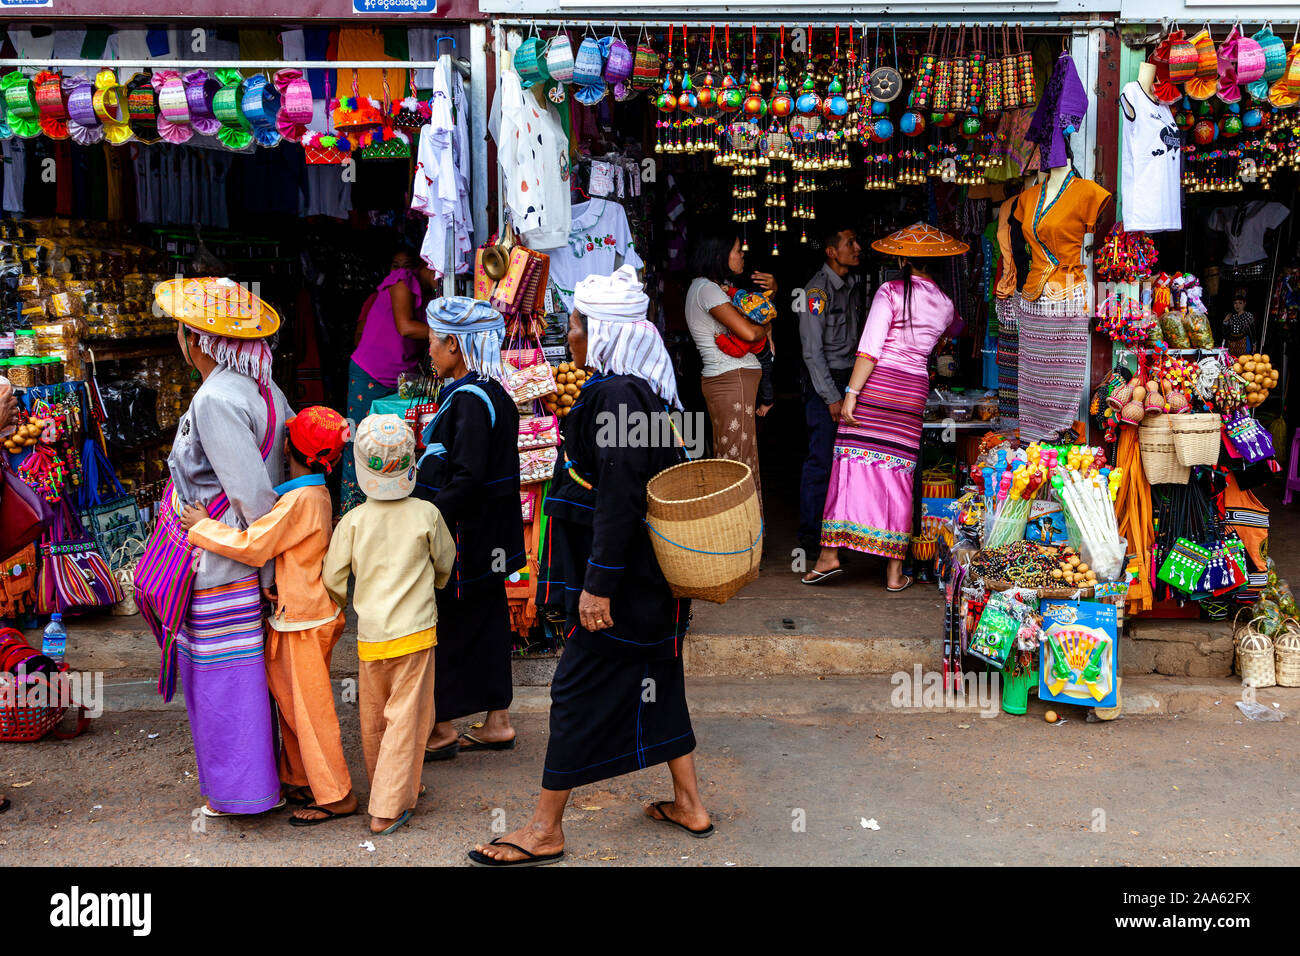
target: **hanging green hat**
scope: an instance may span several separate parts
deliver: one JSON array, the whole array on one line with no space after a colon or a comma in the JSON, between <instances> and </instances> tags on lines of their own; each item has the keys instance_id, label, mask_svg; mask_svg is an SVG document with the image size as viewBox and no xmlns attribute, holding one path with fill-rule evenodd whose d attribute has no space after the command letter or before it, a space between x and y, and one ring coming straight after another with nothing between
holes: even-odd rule
<instances>
[{"instance_id":1,"label":"hanging green hat","mask_svg":"<svg viewBox=\"0 0 1300 956\"><path fill-rule=\"evenodd\" d=\"M13 135L27 139L36 137L40 133L39 112L31 79L20 71L15 70L0 79L0 92L4 100L8 123Z\"/></svg>"},{"instance_id":2,"label":"hanging green hat","mask_svg":"<svg viewBox=\"0 0 1300 956\"><path fill-rule=\"evenodd\" d=\"M242 112L240 101L243 78L239 71L234 69L221 69L214 72L214 77L221 85L214 96L212 109L215 116L221 123L221 128L216 135L219 141L232 150L243 150L252 142L253 136L249 122Z\"/></svg>"}]
</instances>

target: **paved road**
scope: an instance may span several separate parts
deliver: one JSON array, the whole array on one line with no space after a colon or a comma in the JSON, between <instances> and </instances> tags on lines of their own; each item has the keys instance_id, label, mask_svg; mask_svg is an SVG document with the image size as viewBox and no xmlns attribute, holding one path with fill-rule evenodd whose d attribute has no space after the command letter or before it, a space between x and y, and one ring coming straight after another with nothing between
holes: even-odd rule
<instances>
[{"instance_id":1,"label":"paved road","mask_svg":"<svg viewBox=\"0 0 1300 956\"><path fill-rule=\"evenodd\" d=\"M776 720L759 715L696 715L702 788L719 828L714 839L696 840L640 818L640 803L670 796L666 771L661 767L577 791L565 823L571 865L960 864L1300 864L1300 750L1295 717L1264 725L1243 720L1230 705L1185 717L1130 717L1108 724L1088 724L1072 713L1064 724L1046 725L1036 700L1028 717L983 719L971 714L837 714ZM0 861L39 864L229 865L283 863L302 865L460 864L469 845L489 837L495 809L512 828L525 818L536 792L547 726L543 714L520 715L521 746L513 753L467 755L425 768L430 791L411 825L392 837L375 838L373 852L360 845L370 837L360 817L307 830L288 827L283 813L253 819L206 821L206 832L196 832L191 811L201 803L184 713L173 711L106 713L88 736L74 741L4 746L0 753L0 789L14 799L15 808L0 817ZM345 746L359 756L355 712L344 712Z\"/></svg>"}]
</instances>

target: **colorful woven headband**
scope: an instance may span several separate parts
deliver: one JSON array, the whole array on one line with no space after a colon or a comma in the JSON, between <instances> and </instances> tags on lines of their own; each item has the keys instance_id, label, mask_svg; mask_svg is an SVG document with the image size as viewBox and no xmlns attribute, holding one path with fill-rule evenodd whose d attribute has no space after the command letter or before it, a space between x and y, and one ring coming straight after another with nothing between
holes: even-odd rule
<instances>
[{"instance_id":1,"label":"colorful woven headband","mask_svg":"<svg viewBox=\"0 0 1300 956\"><path fill-rule=\"evenodd\" d=\"M600 41L601 52L605 59L604 81L612 85L622 83L631 77L634 66L634 56L623 40L617 37L604 37Z\"/></svg>"},{"instance_id":2,"label":"colorful woven headband","mask_svg":"<svg viewBox=\"0 0 1300 956\"><path fill-rule=\"evenodd\" d=\"M212 103L216 93L222 85L205 70L199 69L184 74L183 79L191 126L198 133L210 136L215 135L222 125L213 112Z\"/></svg>"},{"instance_id":3,"label":"colorful woven headband","mask_svg":"<svg viewBox=\"0 0 1300 956\"><path fill-rule=\"evenodd\" d=\"M146 144L158 143L160 139L157 128L157 98L148 73L135 73L126 84L126 107L131 131L137 139ZM112 136L106 129L106 133L111 142ZM102 120L104 116L103 111L99 111ZM97 87L101 76L97 80Z\"/></svg>"},{"instance_id":4,"label":"colorful woven headband","mask_svg":"<svg viewBox=\"0 0 1300 956\"><path fill-rule=\"evenodd\" d=\"M287 141L300 142L307 131L313 116L313 100L310 84L300 69L282 69L275 74L274 83L281 96L281 109L276 121L279 132Z\"/></svg>"},{"instance_id":5,"label":"colorful woven headband","mask_svg":"<svg viewBox=\"0 0 1300 956\"><path fill-rule=\"evenodd\" d=\"M1258 100L1267 98L1270 85L1285 75L1287 64L1287 48L1285 42L1273 32L1271 25L1266 24L1252 38L1260 45L1265 61L1265 71L1262 77L1248 84L1246 88L1252 97Z\"/></svg>"},{"instance_id":6,"label":"colorful woven headband","mask_svg":"<svg viewBox=\"0 0 1300 956\"><path fill-rule=\"evenodd\" d=\"M183 79L177 71L163 70L153 73L152 84L157 95L158 112L157 125L160 137L167 142L174 144L182 144L188 142L195 133L190 124L191 119Z\"/></svg>"},{"instance_id":7,"label":"colorful woven headband","mask_svg":"<svg viewBox=\"0 0 1300 956\"><path fill-rule=\"evenodd\" d=\"M603 60L599 41L593 37L585 37L582 42L575 57L573 84L576 88L574 95L578 101L589 106L599 102L605 95L606 89L603 79Z\"/></svg>"},{"instance_id":8,"label":"colorful woven headband","mask_svg":"<svg viewBox=\"0 0 1300 956\"><path fill-rule=\"evenodd\" d=\"M34 96L39 113L39 126L49 139L60 140L67 139L69 135L67 124L68 114L64 100L61 75L53 71L40 71L33 79Z\"/></svg>"},{"instance_id":9,"label":"colorful woven headband","mask_svg":"<svg viewBox=\"0 0 1300 956\"><path fill-rule=\"evenodd\" d=\"M276 125L277 119L280 109L280 96L264 75L258 74L246 79L240 103L245 117L251 125L254 138L259 145L265 147L273 147L279 144L281 137Z\"/></svg>"},{"instance_id":10,"label":"colorful woven headband","mask_svg":"<svg viewBox=\"0 0 1300 956\"><path fill-rule=\"evenodd\" d=\"M574 54L567 34L559 33L547 41L545 53L546 69L552 79L559 83L568 83L572 81L574 69Z\"/></svg>"},{"instance_id":11,"label":"colorful woven headband","mask_svg":"<svg viewBox=\"0 0 1300 956\"><path fill-rule=\"evenodd\" d=\"M1181 84L1195 77L1198 63L1198 55L1195 45L1187 39L1182 31L1173 31L1168 37L1168 80L1174 84Z\"/></svg>"},{"instance_id":12,"label":"colorful woven headband","mask_svg":"<svg viewBox=\"0 0 1300 956\"><path fill-rule=\"evenodd\" d=\"M115 72L110 69L103 69L96 75L94 83L93 108L97 119L102 125L104 137L113 145L121 145L133 139L135 135L130 124L131 115L128 109L128 103L130 96L126 87L119 84ZM152 96L152 87L145 86L146 96Z\"/></svg>"},{"instance_id":13,"label":"colorful woven headband","mask_svg":"<svg viewBox=\"0 0 1300 956\"><path fill-rule=\"evenodd\" d=\"M31 79L19 71L14 71L0 78L0 90L3 94L8 116L8 123L14 135L26 139L33 138L40 134L37 105Z\"/></svg>"},{"instance_id":14,"label":"colorful woven headband","mask_svg":"<svg viewBox=\"0 0 1300 956\"><path fill-rule=\"evenodd\" d=\"M104 137L104 130L101 121L94 111L95 86L90 79L82 75L75 75L67 78L64 82L68 115L67 125L69 137L80 145L90 145L100 142Z\"/></svg>"},{"instance_id":15,"label":"colorful woven headband","mask_svg":"<svg viewBox=\"0 0 1300 956\"><path fill-rule=\"evenodd\" d=\"M1239 83L1237 68L1240 35L1238 26L1234 26L1230 32L1229 37L1219 46L1217 65L1218 77L1216 87L1216 92L1221 101L1228 103L1235 103L1240 101L1242 93Z\"/></svg>"},{"instance_id":16,"label":"colorful woven headband","mask_svg":"<svg viewBox=\"0 0 1300 956\"><path fill-rule=\"evenodd\" d=\"M513 59L514 68L520 79L522 87L526 90L537 84L545 81L549 77L544 60L540 57L541 49L541 41L535 37L529 37L522 42L515 52Z\"/></svg>"},{"instance_id":17,"label":"colorful woven headband","mask_svg":"<svg viewBox=\"0 0 1300 956\"><path fill-rule=\"evenodd\" d=\"M1287 69L1283 76L1270 86L1268 97L1269 102L1275 107L1281 109L1288 109L1296 106L1300 99L1300 42L1290 47Z\"/></svg>"},{"instance_id":18,"label":"colorful woven headband","mask_svg":"<svg viewBox=\"0 0 1300 956\"><path fill-rule=\"evenodd\" d=\"M221 85L214 97L213 106L214 114L222 125L217 134L218 140L232 150L240 150L246 148L253 140L249 125L240 108L243 78L237 69L225 69L216 71L214 77Z\"/></svg>"}]
</instances>

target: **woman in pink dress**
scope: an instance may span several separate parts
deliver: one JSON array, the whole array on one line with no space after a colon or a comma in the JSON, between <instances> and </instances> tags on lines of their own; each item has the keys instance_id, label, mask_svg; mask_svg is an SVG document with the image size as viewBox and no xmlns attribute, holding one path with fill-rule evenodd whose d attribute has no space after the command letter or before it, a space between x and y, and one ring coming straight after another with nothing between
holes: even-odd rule
<instances>
[{"instance_id":1,"label":"woman in pink dress","mask_svg":"<svg viewBox=\"0 0 1300 956\"><path fill-rule=\"evenodd\" d=\"M820 554L813 570L803 580L811 585L839 572L838 548L843 547L887 558L886 589L894 593L907 589L914 580L901 571L912 536L914 474L919 455L924 407L929 390L928 359L936 344L957 321L955 306L916 259L965 253L968 245L920 223L873 243L874 250L897 256L903 277L883 284L876 293L859 342L856 360L842 408L822 526Z\"/></svg>"}]
</instances>

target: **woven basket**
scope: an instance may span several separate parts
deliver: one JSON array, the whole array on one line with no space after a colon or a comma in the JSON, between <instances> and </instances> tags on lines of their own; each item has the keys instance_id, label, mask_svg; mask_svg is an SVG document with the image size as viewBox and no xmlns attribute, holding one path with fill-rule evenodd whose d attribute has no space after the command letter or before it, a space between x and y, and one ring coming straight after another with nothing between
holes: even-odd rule
<instances>
[{"instance_id":1,"label":"woven basket","mask_svg":"<svg viewBox=\"0 0 1300 956\"><path fill-rule=\"evenodd\" d=\"M1160 415L1143 421L1139 428L1139 445L1144 473L1151 484L1185 484L1190 476L1190 468L1180 463L1174 443L1171 420L1174 416Z\"/></svg>"},{"instance_id":2,"label":"woven basket","mask_svg":"<svg viewBox=\"0 0 1300 956\"><path fill-rule=\"evenodd\" d=\"M1170 416L1173 440L1179 463L1185 466L1211 466L1217 464L1221 443L1221 432L1222 422L1220 416L1214 413L1192 413Z\"/></svg>"},{"instance_id":3,"label":"woven basket","mask_svg":"<svg viewBox=\"0 0 1300 956\"><path fill-rule=\"evenodd\" d=\"M1277 638L1274 644L1276 681L1279 686L1292 687L1300 686L1300 627L1293 621L1289 621L1284 633Z\"/></svg>"},{"instance_id":4,"label":"woven basket","mask_svg":"<svg viewBox=\"0 0 1300 956\"><path fill-rule=\"evenodd\" d=\"M721 604L758 577L762 546L762 521L755 484L750 468L744 463L721 459L702 459L670 467L652 478L647 485L647 524L659 565L675 597L702 599Z\"/></svg>"},{"instance_id":5,"label":"woven basket","mask_svg":"<svg viewBox=\"0 0 1300 956\"><path fill-rule=\"evenodd\" d=\"M1248 681L1256 688L1265 688L1277 685L1274 642L1258 629L1256 622L1251 621L1243 631L1237 644L1237 670L1243 681Z\"/></svg>"}]
</instances>

